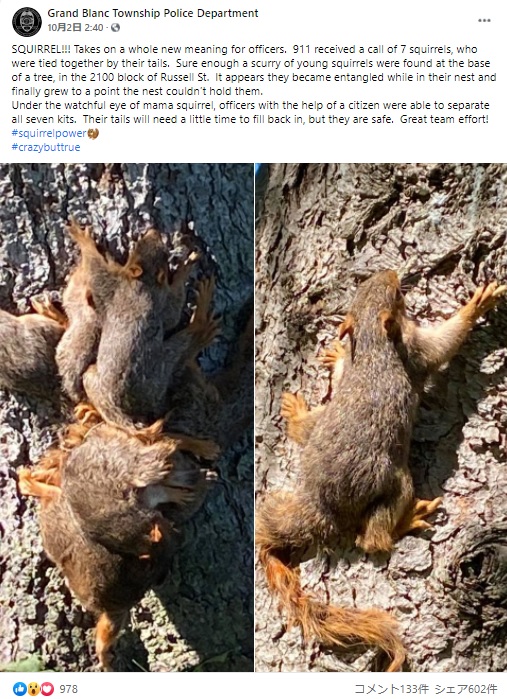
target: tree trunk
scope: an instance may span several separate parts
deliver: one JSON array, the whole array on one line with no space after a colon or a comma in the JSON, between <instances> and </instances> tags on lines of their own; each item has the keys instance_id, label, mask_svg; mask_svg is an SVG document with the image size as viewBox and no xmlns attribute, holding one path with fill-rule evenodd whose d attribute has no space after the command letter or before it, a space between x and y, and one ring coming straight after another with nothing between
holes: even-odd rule
<instances>
[{"instance_id":1,"label":"tree trunk","mask_svg":"<svg viewBox=\"0 0 507 699\"><path fill-rule=\"evenodd\" d=\"M217 279L214 307L223 317L223 332L218 342L207 352L201 362L208 373L221 367L240 330L242 308L253 293L253 169L251 165L93 165L5 165L0 168L0 307L18 314L29 309L28 298L47 289L60 294L77 255L64 226L71 216L92 226L95 237L123 262L130 246L151 224L172 237L175 262L188 248L201 250L200 275L214 273ZM133 611L131 628L120 639L115 650L115 668L123 671L230 670L248 671L252 668L253 646L253 539L253 443L251 435L245 435L218 462L219 479L201 510L186 527L184 543L163 586L148 594ZM69 405L60 411L49 403L3 393L0 414L0 467L2 547L1 578L0 666L37 654L45 667L69 672L96 669L93 633L94 620L71 598L60 575L43 554L39 532L36 500L18 495L16 473L20 466L34 464L54 440L60 426L69 418Z\"/></svg>"},{"instance_id":2,"label":"tree trunk","mask_svg":"<svg viewBox=\"0 0 507 699\"><path fill-rule=\"evenodd\" d=\"M260 498L267 491L296 485L299 447L288 441L279 412L282 391L301 392L312 407L321 404L330 393L329 375L317 360L318 353L337 335L337 326L343 319L358 283L381 269L394 268L411 288L406 297L410 315L424 324L448 318L472 293L476 285L495 279L505 284L507 273L507 166L498 165L273 165L260 178L263 191L257 215L256 249L258 332L256 339L257 481ZM358 548L304 561L301 568L303 585L321 598L339 606L388 609L398 620L408 654L406 668L415 671L505 671L507 667L507 473L505 459L507 440L507 304L505 299L476 326L457 357L437 377L424 395L413 437L410 462L418 498L444 497L431 531L401 539L390 556L366 556ZM270 599L259 569L256 596L256 669L262 671L373 670L379 654L359 649L339 655L317 646L303 647L298 629L286 630L274 600Z\"/></svg>"}]
</instances>

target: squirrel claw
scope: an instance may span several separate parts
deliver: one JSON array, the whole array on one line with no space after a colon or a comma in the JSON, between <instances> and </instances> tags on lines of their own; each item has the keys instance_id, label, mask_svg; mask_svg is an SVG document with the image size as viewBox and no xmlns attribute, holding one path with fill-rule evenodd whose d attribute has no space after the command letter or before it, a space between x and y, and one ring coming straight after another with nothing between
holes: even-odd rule
<instances>
[{"instance_id":1,"label":"squirrel claw","mask_svg":"<svg viewBox=\"0 0 507 699\"><path fill-rule=\"evenodd\" d=\"M330 348L324 349L322 353L319 355L318 360L325 366L331 368L336 364L336 362L344 357L346 353L344 348L339 340L335 340Z\"/></svg>"},{"instance_id":2,"label":"squirrel claw","mask_svg":"<svg viewBox=\"0 0 507 699\"><path fill-rule=\"evenodd\" d=\"M469 308L474 318L476 319L494 307L501 295L507 291L507 285L501 285L499 286L497 281L492 282L478 287L473 296L465 308Z\"/></svg>"},{"instance_id":3,"label":"squirrel claw","mask_svg":"<svg viewBox=\"0 0 507 699\"><path fill-rule=\"evenodd\" d=\"M198 259L200 259L201 255L199 251L192 251L186 259L184 264L187 265L195 263Z\"/></svg>"},{"instance_id":4,"label":"squirrel claw","mask_svg":"<svg viewBox=\"0 0 507 699\"><path fill-rule=\"evenodd\" d=\"M76 421L85 426L88 422L96 423L100 420L100 416L98 412L92 404L82 402L77 405L74 409L74 414Z\"/></svg>"},{"instance_id":5,"label":"squirrel claw","mask_svg":"<svg viewBox=\"0 0 507 699\"><path fill-rule=\"evenodd\" d=\"M30 299L30 302L34 311L38 314L55 321L66 328L68 324L67 316L54 305L48 293L46 292L40 298L34 297Z\"/></svg>"},{"instance_id":6,"label":"squirrel claw","mask_svg":"<svg viewBox=\"0 0 507 699\"><path fill-rule=\"evenodd\" d=\"M307 405L305 399L299 394L283 393L282 397L280 415L288 421L300 419L308 413Z\"/></svg>"},{"instance_id":7,"label":"squirrel claw","mask_svg":"<svg viewBox=\"0 0 507 699\"><path fill-rule=\"evenodd\" d=\"M166 488L169 493L170 490L170 498L168 501L172 503L182 507L187 506L193 503L195 499L195 491L187 488L181 488L170 486Z\"/></svg>"},{"instance_id":8,"label":"squirrel claw","mask_svg":"<svg viewBox=\"0 0 507 699\"><path fill-rule=\"evenodd\" d=\"M432 500L416 500L410 505L396 529L396 536L399 538L408 533L417 530L424 530L431 529L432 525L424 520L426 517L434 513L436 509L440 506L443 500L440 496Z\"/></svg>"}]
</instances>

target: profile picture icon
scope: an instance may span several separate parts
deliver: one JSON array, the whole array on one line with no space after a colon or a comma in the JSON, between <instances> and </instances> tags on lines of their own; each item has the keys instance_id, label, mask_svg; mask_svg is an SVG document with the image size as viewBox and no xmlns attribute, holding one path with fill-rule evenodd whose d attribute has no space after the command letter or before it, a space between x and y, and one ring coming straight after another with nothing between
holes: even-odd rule
<instances>
[{"instance_id":1,"label":"profile picture icon","mask_svg":"<svg viewBox=\"0 0 507 699\"><path fill-rule=\"evenodd\" d=\"M14 29L18 35L25 37L31 37L38 33L42 25L42 20L40 14L35 9L28 7L23 7L14 14L12 22Z\"/></svg>"}]
</instances>

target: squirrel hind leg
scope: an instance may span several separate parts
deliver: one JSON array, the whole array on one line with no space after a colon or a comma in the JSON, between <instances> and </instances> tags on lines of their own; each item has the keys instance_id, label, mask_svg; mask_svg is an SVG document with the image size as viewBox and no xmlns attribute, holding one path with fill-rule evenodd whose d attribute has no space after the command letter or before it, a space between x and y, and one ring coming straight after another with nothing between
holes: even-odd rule
<instances>
[{"instance_id":1,"label":"squirrel hind leg","mask_svg":"<svg viewBox=\"0 0 507 699\"><path fill-rule=\"evenodd\" d=\"M305 640L316 639L329 647L348 647L357 643L380 646L390 658L389 673L401 669L406 655L398 630L396 620L385 612L378 610L345 609L327 605L302 590L298 568L291 563L289 554L296 549L301 549L311 542L313 538L325 538L325 524L318 512L313 512L297 494L281 492L270 494L256 515L256 543L259 548L259 559L264 569L269 587L272 593L277 595L288 617L289 625L296 625L300 627Z\"/></svg>"},{"instance_id":2,"label":"squirrel hind leg","mask_svg":"<svg viewBox=\"0 0 507 699\"><path fill-rule=\"evenodd\" d=\"M363 531L356 536L356 545L361 548L367 553L371 553L382 552L389 553L392 549L394 542L394 532L396 525L397 518L395 513L390 505L383 504L376 507L367 517L364 521Z\"/></svg>"},{"instance_id":3,"label":"squirrel hind leg","mask_svg":"<svg viewBox=\"0 0 507 699\"><path fill-rule=\"evenodd\" d=\"M397 528L414 499L413 484L410 472L405 468L398 473L395 482L391 484L391 495L378 493L377 503L368 510L362 520L362 529L356 539L356 545L362 548L367 553L383 552L388 553L392 550L394 542L398 539Z\"/></svg>"},{"instance_id":4,"label":"squirrel hind leg","mask_svg":"<svg viewBox=\"0 0 507 699\"><path fill-rule=\"evenodd\" d=\"M112 656L111 649L123 627L127 623L128 612L113 613L103 612L99 618L95 629L96 635L96 651L99 661L99 666L105 671L113 671L111 666Z\"/></svg>"},{"instance_id":5,"label":"squirrel hind leg","mask_svg":"<svg viewBox=\"0 0 507 699\"><path fill-rule=\"evenodd\" d=\"M257 511L256 518L256 524L255 541L260 550L261 559L264 551L281 550L293 550L302 549L313 542L315 532L319 531L319 521L318 514L307 510L300 496L296 493L278 491L269 494Z\"/></svg>"}]
</instances>

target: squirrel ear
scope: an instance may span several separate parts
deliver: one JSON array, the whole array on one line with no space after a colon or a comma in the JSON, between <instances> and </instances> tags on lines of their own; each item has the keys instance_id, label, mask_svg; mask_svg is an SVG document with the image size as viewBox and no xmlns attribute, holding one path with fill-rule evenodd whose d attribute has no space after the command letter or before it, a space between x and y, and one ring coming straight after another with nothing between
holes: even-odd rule
<instances>
[{"instance_id":1,"label":"squirrel ear","mask_svg":"<svg viewBox=\"0 0 507 699\"><path fill-rule=\"evenodd\" d=\"M401 330L400 326L396 318L391 311L387 310L380 311L379 317L383 330L385 334L389 339L394 340L398 338L400 334Z\"/></svg>"},{"instance_id":2,"label":"squirrel ear","mask_svg":"<svg viewBox=\"0 0 507 699\"><path fill-rule=\"evenodd\" d=\"M143 236L143 238L151 238L161 242L162 238L160 232L156 229L152 227L147 230Z\"/></svg>"},{"instance_id":3,"label":"squirrel ear","mask_svg":"<svg viewBox=\"0 0 507 699\"><path fill-rule=\"evenodd\" d=\"M141 276L143 273L143 268L138 264L133 264L128 267L128 272L129 276L133 278L137 278Z\"/></svg>"},{"instance_id":4,"label":"squirrel ear","mask_svg":"<svg viewBox=\"0 0 507 699\"><path fill-rule=\"evenodd\" d=\"M352 315L348 313L344 320L340 325L338 335L339 339L342 340L347 333L352 339L354 325L354 321Z\"/></svg>"},{"instance_id":5,"label":"squirrel ear","mask_svg":"<svg viewBox=\"0 0 507 699\"><path fill-rule=\"evenodd\" d=\"M158 284L162 286L163 285L167 284L168 280L168 276L166 270L162 267L157 273L156 277L157 281Z\"/></svg>"},{"instance_id":6,"label":"squirrel ear","mask_svg":"<svg viewBox=\"0 0 507 699\"><path fill-rule=\"evenodd\" d=\"M155 522L152 526L149 536L150 541L154 543L158 543L162 540L163 536L163 534L158 524L158 523Z\"/></svg>"},{"instance_id":7,"label":"squirrel ear","mask_svg":"<svg viewBox=\"0 0 507 699\"><path fill-rule=\"evenodd\" d=\"M93 296L91 289L87 288L85 298L87 304L93 309L95 309L96 308Z\"/></svg>"}]
</instances>

